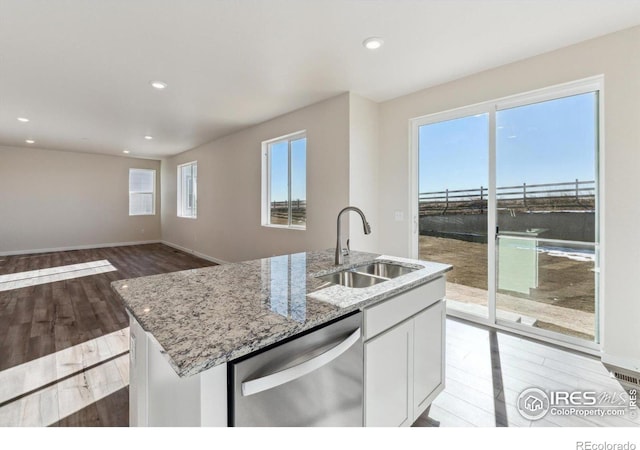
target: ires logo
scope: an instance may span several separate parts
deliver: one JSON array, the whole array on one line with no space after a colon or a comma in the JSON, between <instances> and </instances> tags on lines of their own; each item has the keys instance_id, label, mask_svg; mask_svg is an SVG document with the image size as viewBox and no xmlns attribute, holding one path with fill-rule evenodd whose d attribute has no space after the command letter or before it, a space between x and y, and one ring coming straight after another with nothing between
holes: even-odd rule
<instances>
[{"instance_id":1,"label":"ires logo","mask_svg":"<svg viewBox=\"0 0 640 450\"><path fill-rule=\"evenodd\" d=\"M626 393L613 392L615 393L602 392L598 393L594 391L576 391L572 392L554 391L549 392L550 401L552 406L626 406L629 401L629 397Z\"/></svg>"},{"instance_id":2,"label":"ires logo","mask_svg":"<svg viewBox=\"0 0 640 450\"><path fill-rule=\"evenodd\" d=\"M530 420L538 420L544 417L549 411L551 405L549 396L543 390L533 387L535 388L529 388L522 391L517 400L517 409L524 418Z\"/></svg>"},{"instance_id":3,"label":"ires logo","mask_svg":"<svg viewBox=\"0 0 640 450\"><path fill-rule=\"evenodd\" d=\"M551 391L549 394L550 401L553 406L594 406L598 404L598 395L596 392L588 391L562 392L564 391Z\"/></svg>"},{"instance_id":4,"label":"ires logo","mask_svg":"<svg viewBox=\"0 0 640 450\"><path fill-rule=\"evenodd\" d=\"M523 390L517 400L517 409L524 418L534 421L541 419L548 414L559 416L573 415L578 416L621 416L630 410L630 398L626 393L614 392L615 393L588 391L544 391L538 388L533 387Z\"/></svg>"}]
</instances>

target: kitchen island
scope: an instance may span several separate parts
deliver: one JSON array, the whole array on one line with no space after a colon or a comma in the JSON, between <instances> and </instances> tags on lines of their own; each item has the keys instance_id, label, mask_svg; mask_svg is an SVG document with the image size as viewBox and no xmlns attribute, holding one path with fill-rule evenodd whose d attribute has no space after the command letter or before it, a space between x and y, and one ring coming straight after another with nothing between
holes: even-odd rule
<instances>
[{"instance_id":1,"label":"kitchen island","mask_svg":"<svg viewBox=\"0 0 640 450\"><path fill-rule=\"evenodd\" d=\"M130 385L130 425L205 426L227 426L229 422L228 366L232 362L303 334L357 311L363 311L364 369L365 405L362 423L367 425L386 424L410 425L444 386L443 346L444 342L444 273L452 268L448 265L352 251L341 266L335 266L333 250L294 254L114 282L112 286L124 303L131 318ZM437 386L422 386L430 390L417 406L411 397L421 390L420 380L407 380L406 399L406 418L399 422L376 406L376 395L383 400L384 380L395 374L384 367L379 375L376 368L392 340L394 330L402 334L413 349L423 333L429 347L420 353L440 361L418 361L407 353L404 377L413 376L416 371L427 370L432 376L437 367ZM349 287L325 281L319 277L361 266L372 261L384 261L402 266L412 271L363 288ZM419 327L421 311L431 311L437 326ZM394 350L392 358L400 353Z\"/></svg>"}]
</instances>

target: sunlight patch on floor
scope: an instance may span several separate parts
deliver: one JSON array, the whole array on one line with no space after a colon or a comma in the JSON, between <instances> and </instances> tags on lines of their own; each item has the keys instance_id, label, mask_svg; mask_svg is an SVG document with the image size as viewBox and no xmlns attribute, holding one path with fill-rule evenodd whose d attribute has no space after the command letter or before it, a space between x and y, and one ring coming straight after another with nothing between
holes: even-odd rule
<instances>
[{"instance_id":1,"label":"sunlight patch on floor","mask_svg":"<svg viewBox=\"0 0 640 450\"><path fill-rule=\"evenodd\" d=\"M129 385L129 327L102 336L5 370L0 373L0 426L48 426Z\"/></svg>"},{"instance_id":2,"label":"sunlight patch on floor","mask_svg":"<svg viewBox=\"0 0 640 450\"><path fill-rule=\"evenodd\" d=\"M107 260L100 260L89 262L55 267L8 274L0 275L0 291L5 291L54 282L84 277L118 270Z\"/></svg>"}]
</instances>

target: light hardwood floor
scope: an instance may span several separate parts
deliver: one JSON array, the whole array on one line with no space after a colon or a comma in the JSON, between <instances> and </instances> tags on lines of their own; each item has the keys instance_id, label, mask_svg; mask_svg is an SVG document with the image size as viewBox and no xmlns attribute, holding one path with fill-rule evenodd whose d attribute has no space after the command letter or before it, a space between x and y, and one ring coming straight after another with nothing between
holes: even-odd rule
<instances>
[{"instance_id":1,"label":"light hardwood floor","mask_svg":"<svg viewBox=\"0 0 640 450\"><path fill-rule=\"evenodd\" d=\"M584 427L607 426L640 427L640 421L637 410L634 418L629 410L623 417L590 417L546 415L543 419L532 421L523 418L515 406L519 395L525 388L536 387L546 391L594 391L600 393L625 394L624 389L599 360L589 356L569 351L507 333L449 318L447 322L446 367L446 388L435 400L429 412L418 419L415 426L516 427Z\"/></svg>"}]
</instances>

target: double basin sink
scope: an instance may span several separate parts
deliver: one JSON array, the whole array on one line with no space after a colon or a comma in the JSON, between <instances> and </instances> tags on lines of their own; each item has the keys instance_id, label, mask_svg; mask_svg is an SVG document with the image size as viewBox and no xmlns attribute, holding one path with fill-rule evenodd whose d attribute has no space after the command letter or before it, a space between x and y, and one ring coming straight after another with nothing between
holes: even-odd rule
<instances>
[{"instance_id":1,"label":"double basin sink","mask_svg":"<svg viewBox=\"0 0 640 450\"><path fill-rule=\"evenodd\" d=\"M354 267L349 269L317 277L322 280L335 284L339 284L346 287L353 288L366 288L412 272L418 269L397 264L385 262L373 262Z\"/></svg>"}]
</instances>

